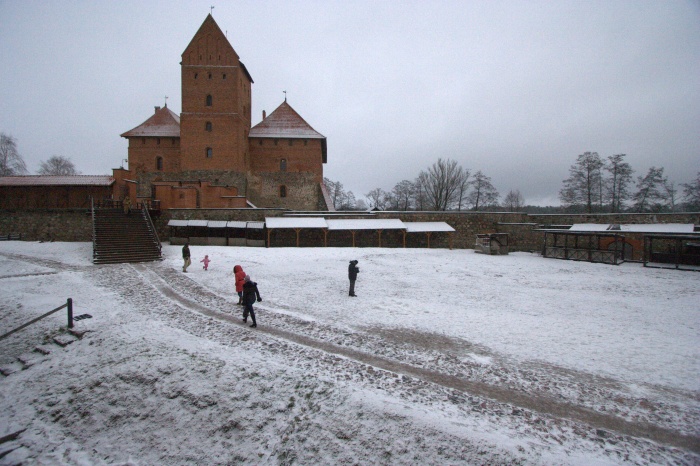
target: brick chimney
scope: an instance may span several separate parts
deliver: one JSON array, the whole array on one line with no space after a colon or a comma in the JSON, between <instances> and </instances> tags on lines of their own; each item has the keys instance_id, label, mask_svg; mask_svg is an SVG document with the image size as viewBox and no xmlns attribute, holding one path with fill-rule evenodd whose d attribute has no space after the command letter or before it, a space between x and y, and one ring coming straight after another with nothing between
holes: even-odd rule
<instances>
[{"instance_id":1,"label":"brick chimney","mask_svg":"<svg viewBox=\"0 0 700 466\"><path fill-rule=\"evenodd\" d=\"M160 106L155 106L155 113L157 113L161 108Z\"/></svg>"},{"instance_id":2,"label":"brick chimney","mask_svg":"<svg viewBox=\"0 0 700 466\"><path fill-rule=\"evenodd\" d=\"M266 112L264 109L262 112L262 119L264 120L266 117Z\"/></svg>"}]
</instances>

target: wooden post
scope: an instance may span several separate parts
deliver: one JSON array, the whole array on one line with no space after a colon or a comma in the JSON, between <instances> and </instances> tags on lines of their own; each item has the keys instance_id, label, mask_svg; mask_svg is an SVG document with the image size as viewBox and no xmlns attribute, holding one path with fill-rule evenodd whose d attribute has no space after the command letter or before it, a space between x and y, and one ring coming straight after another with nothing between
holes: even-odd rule
<instances>
[{"instance_id":1,"label":"wooden post","mask_svg":"<svg viewBox=\"0 0 700 466\"><path fill-rule=\"evenodd\" d=\"M431 232L426 232L427 238L427 248L430 248L430 242Z\"/></svg>"},{"instance_id":2,"label":"wooden post","mask_svg":"<svg viewBox=\"0 0 700 466\"><path fill-rule=\"evenodd\" d=\"M72 298L68 298L67 301L67 306L68 324L68 328L72 328L74 327L73 322L73 315Z\"/></svg>"},{"instance_id":3,"label":"wooden post","mask_svg":"<svg viewBox=\"0 0 700 466\"><path fill-rule=\"evenodd\" d=\"M403 230L403 247L406 248L406 230Z\"/></svg>"},{"instance_id":4,"label":"wooden post","mask_svg":"<svg viewBox=\"0 0 700 466\"><path fill-rule=\"evenodd\" d=\"M296 247L299 247L300 245L300 228L295 228L296 234Z\"/></svg>"},{"instance_id":5,"label":"wooden post","mask_svg":"<svg viewBox=\"0 0 700 466\"><path fill-rule=\"evenodd\" d=\"M382 248L381 247L381 234L383 230L377 230L378 234L378 247Z\"/></svg>"},{"instance_id":6,"label":"wooden post","mask_svg":"<svg viewBox=\"0 0 700 466\"><path fill-rule=\"evenodd\" d=\"M324 235L324 247L327 247L327 241L328 229L326 228L323 229Z\"/></svg>"},{"instance_id":7,"label":"wooden post","mask_svg":"<svg viewBox=\"0 0 700 466\"><path fill-rule=\"evenodd\" d=\"M354 249L355 245L355 235L356 231L354 230L349 230L351 231L352 239L352 246Z\"/></svg>"},{"instance_id":8,"label":"wooden post","mask_svg":"<svg viewBox=\"0 0 700 466\"><path fill-rule=\"evenodd\" d=\"M268 238L267 245L268 248L271 247L271 235L272 229L268 228L267 234Z\"/></svg>"}]
</instances>

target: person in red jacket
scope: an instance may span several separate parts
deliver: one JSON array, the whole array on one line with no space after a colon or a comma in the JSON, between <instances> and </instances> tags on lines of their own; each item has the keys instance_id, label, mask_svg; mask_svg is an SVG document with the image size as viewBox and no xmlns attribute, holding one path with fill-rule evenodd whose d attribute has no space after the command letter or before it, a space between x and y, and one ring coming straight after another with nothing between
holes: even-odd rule
<instances>
[{"instance_id":1,"label":"person in red jacket","mask_svg":"<svg viewBox=\"0 0 700 466\"><path fill-rule=\"evenodd\" d=\"M240 265L236 265L233 269L234 274L235 278L235 288L238 295L239 299L238 305L243 305L243 287L245 280L244 281L246 274Z\"/></svg>"}]
</instances>

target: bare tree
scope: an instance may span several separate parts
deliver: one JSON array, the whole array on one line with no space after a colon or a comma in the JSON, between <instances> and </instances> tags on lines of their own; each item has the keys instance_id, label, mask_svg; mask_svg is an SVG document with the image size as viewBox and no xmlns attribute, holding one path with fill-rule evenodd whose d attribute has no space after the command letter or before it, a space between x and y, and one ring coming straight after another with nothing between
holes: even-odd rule
<instances>
[{"instance_id":1,"label":"bare tree","mask_svg":"<svg viewBox=\"0 0 700 466\"><path fill-rule=\"evenodd\" d=\"M671 212L675 212L676 208L677 197L678 189L675 184L675 182L669 181L666 177L663 182L662 193L662 198L664 198L670 211Z\"/></svg>"},{"instance_id":2,"label":"bare tree","mask_svg":"<svg viewBox=\"0 0 700 466\"><path fill-rule=\"evenodd\" d=\"M684 183L681 185L683 188L683 197L686 204L686 209L695 211L700 210L700 172L698 172L695 180L690 183Z\"/></svg>"},{"instance_id":3,"label":"bare tree","mask_svg":"<svg viewBox=\"0 0 700 466\"><path fill-rule=\"evenodd\" d=\"M623 161L625 154L617 154L612 156L608 157L608 161L605 166L605 170L609 173L609 178L607 182L608 191L607 196L610 203L610 212L621 212L625 201L630 198L629 187L632 181L632 175L633 171L630 165Z\"/></svg>"},{"instance_id":4,"label":"bare tree","mask_svg":"<svg viewBox=\"0 0 700 466\"><path fill-rule=\"evenodd\" d=\"M365 195L369 202L371 208L376 208L380 210L385 210L386 206L387 194L382 188L375 188Z\"/></svg>"},{"instance_id":5,"label":"bare tree","mask_svg":"<svg viewBox=\"0 0 700 466\"><path fill-rule=\"evenodd\" d=\"M590 213L594 210L594 201L598 200L598 208L600 208L601 169L604 165L597 152L586 152L577 157L576 163L570 167L570 175L568 179L564 180L564 186L560 192L560 199L565 206L570 207L584 206L585 212Z\"/></svg>"},{"instance_id":6,"label":"bare tree","mask_svg":"<svg viewBox=\"0 0 700 466\"><path fill-rule=\"evenodd\" d=\"M491 178L485 175L479 170L474 174L473 178L468 184L473 188L467 197L467 201L472 205L473 210L479 210L480 207L493 205L497 203L499 196L498 192L491 182Z\"/></svg>"},{"instance_id":7,"label":"bare tree","mask_svg":"<svg viewBox=\"0 0 700 466\"><path fill-rule=\"evenodd\" d=\"M503 207L512 212L518 212L523 208L524 204L524 199L519 190L510 190L504 199L503 203Z\"/></svg>"},{"instance_id":8,"label":"bare tree","mask_svg":"<svg viewBox=\"0 0 700 466\"><path fill-rule=\"evenodd\" d=\"M391 196L395 203L394 209L402 211L412 210L415 206L413 204L416 190L414 183L408 180L403 180L395 185L391 192Z\"/></svg>"},{"instance_id":9,"label":"bare tree","mask_svg":"<svg viewBox=\"0 0 700 466\"><path fill-rule=\"evenodd\" d=\"M17 150L16 139L13 137L4 133L0 133L0 176L10 176L23 175L27 173L26 165L23 159Z\"/></svg>"},{"instance_id":10,"label":"bare tree","mask_svg":"<svg viewBox=\"0 0 700 466\"><path fill-rule=\"evenodd\" d=\"M635 210L638 212L653 211L662 211L664 198L663 191L666 180L663 175L664 168L651 167L644 177L639 175L637 183L637 192L633 195L633 200L635 204Z\"/></svg>"},{"instance_id":11,"label":"bare tree","mask_svg":"<svg viewBox=\"0 0 700 466\"><path fill-rule=\"evenodd\" d=\"M40 162L40 167L37 173L40 175L60 175L67 176L80 174L75 167L72 161L67 157L54 155L44 162Z\"/></svg>"},{"instance_id":12,"label":"bare tree","mask_svg":"<svg viewBox=\"0 0 700 466\"><path fill-rule=\"evenodd\" d=\"M441 158L426 171L420 173L417 181L420 186L421 195L425 196L425 206L427 209L443 211L451 207L456 203L459 189L462 184L465 177L468 177L468 171L466 171L453 160L443 160Z\"/></svg>"}]
</instances>

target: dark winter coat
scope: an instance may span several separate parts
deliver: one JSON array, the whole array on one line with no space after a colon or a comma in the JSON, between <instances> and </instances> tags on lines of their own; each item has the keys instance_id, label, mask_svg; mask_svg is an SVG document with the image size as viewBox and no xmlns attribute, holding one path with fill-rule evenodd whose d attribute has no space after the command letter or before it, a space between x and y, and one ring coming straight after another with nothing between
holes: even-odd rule
<instances>
[{"instance_id":1,"label":"dark winter coat","mask_svg":"<svg viewBox=\"0 0 700 466\"><path fill-rule=\"evenodd\" d=\"M356 264L359 262L355 260L352 261L351 260L349 266L348 270L349 278L352 281L356 280L358 272L360 271Z\"/></svg>"},{"instance_id":2,"label":"dark winter coat","mask_svg":"<svg viewBox=\"0 0 700 466\"><path fill-rule=\"evenodd\" d=\"M245 280L244 281L246 274L240 265L236 265L233 270L234 270L235 280L235 288L237 293L239 293L243 291L243 287Z\"/></svg>"},{"instance_id":3,"label":"dark winter coat","mask_svg":"<svg viewBox=\"0 0 700 466\"><path fill-rule=\"evenodd\" d=\"M246 281L243 286L243 302L246 304L252 304L256 302L256 299L258 302L262 301L257 287L257 283L252 281Z\"/></svg>"},{"instance_id":4,"label":"dark winter coat","mask_svg":"<svg viewBox=\"0 0 700 466\"><path fill-rule=\"evenodd\" d=\"M182 255L183 259L191 258L190 257L190 250L187 244L182 248Z\"/></svg>"}]
</instances>

